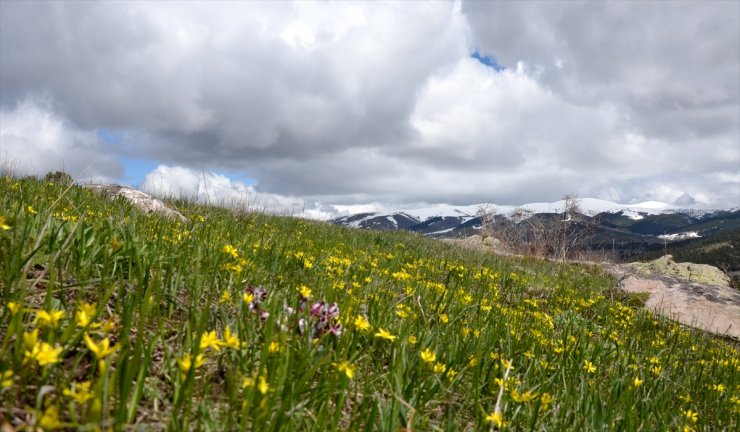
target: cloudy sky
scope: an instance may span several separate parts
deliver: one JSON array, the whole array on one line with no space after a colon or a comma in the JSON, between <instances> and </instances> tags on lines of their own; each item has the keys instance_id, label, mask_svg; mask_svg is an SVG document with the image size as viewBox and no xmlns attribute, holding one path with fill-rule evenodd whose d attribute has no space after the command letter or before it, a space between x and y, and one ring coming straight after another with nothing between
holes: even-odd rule
<instances>
[{"instance_id":1,"label":"cloudy sky","mask_svg":"<svg viewBox=\"0 0 740 432\"><path fill-rule=\"evenodd\" d=\"M0 161L17 172L39 174L62 168L79 179L112 181L144 187L148 190L226 202L246 201L260 207L324 217L360 208L413 207L425 204L515 204L556 201L568 193L626 203L654 200L696 207L728 208L740 205L740 1L510 2L223 2L80 2L61 1L0 1Z\"/></svg>"}]
</instances>

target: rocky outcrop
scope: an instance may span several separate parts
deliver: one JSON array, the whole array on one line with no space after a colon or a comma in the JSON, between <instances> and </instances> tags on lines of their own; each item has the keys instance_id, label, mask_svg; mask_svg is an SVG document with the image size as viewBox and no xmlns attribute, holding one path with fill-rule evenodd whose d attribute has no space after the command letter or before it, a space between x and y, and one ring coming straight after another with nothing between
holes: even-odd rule
<instances>
[{"instance_id":1,"label":"rocky outcrop","mask_svg":"<svg viewBox=\"0 0 740 432\"><path fill-rule=\"evenodd\" d=\"M682 324L703 330L712 333L740 340L740 292L730 287L715 286L691 282L679 281L673 278L655 275L647 276L636 276L632 275L620 281L619 288L627 292L636 293L650 293L645 307L652 310L659 315L674 319Z\"/></svg>"},{"instance_id":2,"label":"rocky outcrop","mask_svg":"<svg viewBox=\"0 0 740 432\"><path fill-rule=\"evenodd\" d=\"M137 208L146 213L154 213L161 214L172 219L178 220L185 223L187 220L181 213L169 207L160 200L140 191L124 186L112 184L87 184L86 187L96 190L107 195L110 199L114 200L119 197L123 198Z\"/></svg>"},{"instance_id":3,"label":"rocky outcrop","mask_svg":"<svg viewBox=\"0 0 740 432\"><path fill-rule=\"evenodd\" d=\"M480 235L473 235L468 237L457 239L440 239L443 243L453 244L468 249L491 252L499 254L509 254L509 252L501 241L494 237L483 237Z\"/></svg>"},{"instance_id":4,"label":"rocky outcrop","mask_svg":"<svg viewBox=\"0 0 740 432\"><path fill-rule=\"evenodd\" d=\"M645 275L660 275L671 276L681 280L703 284L721 286L730 286L730 278L724 273L715 267L710 265L689 263L677 263L673 260L671 255L667 255L647 263L634 263L626 264L623 266L633 269L638 273Z\"/></svg>"},{"instance_id":5,"label":"rocky outcrop","mask_svg":"<svg viewBox=\"0 0 740 432\"><path fill-rule=\"evenodd\" d=\"M670 254L649 263L634 263L617 265L611 264L602 264L603 269L619 278L618 288L628 293L645 293L649 296L644 306L657 314L677 321L682 324L715 334L740 340L740 291L729 286L729 278L713 266L688 263L675 263Z\"/></svg>"}]
</instances>

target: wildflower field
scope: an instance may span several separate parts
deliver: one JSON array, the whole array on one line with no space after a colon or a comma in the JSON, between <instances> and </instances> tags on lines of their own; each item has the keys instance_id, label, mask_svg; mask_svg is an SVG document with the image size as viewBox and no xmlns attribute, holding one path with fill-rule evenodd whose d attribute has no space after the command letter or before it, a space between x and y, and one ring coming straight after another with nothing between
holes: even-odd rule
<instances>
[{"instance_id":1,"label":"wildflower field","mask_svg":"<svg viewBox=\"0 0 740 432\"><path fill-rule=\"evenodd\" d=\"M88 189L7 176L0 179L0 420L2 430L163 430L338 431L641 430L649 431L736 430L740 427L740 356L737 345L657 318L642 308L640 299L614 291L614 279L590 267L479 254L412 234L359 231L298 219L173 201L190 222L183 223L139 212L123 201L112 202Z\"/></svg>"}]
</instances>

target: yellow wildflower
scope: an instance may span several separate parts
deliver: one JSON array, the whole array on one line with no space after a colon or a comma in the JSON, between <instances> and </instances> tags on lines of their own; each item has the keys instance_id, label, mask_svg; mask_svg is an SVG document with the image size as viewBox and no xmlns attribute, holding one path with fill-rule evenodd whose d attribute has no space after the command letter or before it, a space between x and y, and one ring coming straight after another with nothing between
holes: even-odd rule
<instances>
[{"instance_id":1,"label":"yellow wildflower","mask_svg":"<svg viewBox=\"0 0 740 432\"><path fill-rule=\"evenodd\" d=\"M593 363L588 360L586 360L585 359L583 368L589 373L594 373L596 372L596 368Z\"/></svg>"},{"instance_id":2,"label":"yellow wildflower","mask_svg":"<svg viewBox=\"0 0 740 432\"><path fill-rule=\"evenodd\" d=\"M107 338L104 339L97 344L93 341L87 333L84 336L84 340L86 345L91 352L99 359L103 359L117 350L116 346L110 347L110 340Z\"/></svg>"},{"instance_id":3,"label":"yellow wildflower","mask_svg":"<svg viewBox=\"0 0 740 432\"><path fill-rule=\"evenodd\" d=\"M30 205L29 204L26 208L27 212L30 214L37 214L37 211L33 209L34 208Z\"/></svg>"},{"instance_id":4,"label":"yellow wildflower","mask_svg":"<svg viewBox=\"0 0 740 432\"><path fill-rule=\"evenodd\" d=\"M117 326L117 322L116 317L112 316L102 323L101 331L105 333L111 333L115 330Z\"/></svg>"},{"instance_id":5,"label":"yellow wildflower","mask_svg":"<svg viewBox=\"0 0 740 432\"><path fill-rule=\"evenodd\" d=\"M83 311L89 316L94 316L96 312L97 308L97 307L96 303L82 303L79 307L81 311Z\"/></svg>"},{"instance_id":6,"label":"yellow wildflower","mask_svg":"<svg viewBox=\"0 0 740 432\"><path fill-rule=\"evenodd\" d=\"M222 345L229 348L239 349L241 347L241 343L236 335L231 333L231 328L227 327L224 332L224 336L223 341L221 344Z\"/></svg>"},{"instance_id":7,"label":"yellow wildflower","mask_svg":"<svg viewBox=\"0 0 740 432\"><path fill-rule=\"evenodd\" d=\"M433 369L434 373L441 374L443 374L446 370L447 368L445 364L438 362L437 362L434 367Z\"/></svg>"},{"instance_id":8,"label":"yellow wildflower","mask_svg":"<svg viewBox=\"0 0 740 432\"><path fill-rule=\"evenodd\" d=\"M80 310L76 312L75 317L76 322L78 327L83 328L88 326L91 322L91 317L87 315L85 311Z\"/></svg>"},{"instance_id":9,"label":"yellow wildflower","mask_svg":"<svg viewBox=\"0 0 740 432\"><path fill-rule=\"evenodd\" d=\"M695 424L698 420L698 412L695 412L690 409L686 411L685 412L685 416L688 421Z\"/></svg>"},{"instance_id":10,"label":"yellow wildflower","mask_svg":"<svg viewBox=\"0 0 740 432\"><path fill-rule=\"evenodd\" d=\"M59 420L59 416L58 409L55 405L50 405L44 412L39 420L39 424L42 430L50 430L63 428L65 425Z\"/></svg>"},{"instance_id":11,"label":"yellow wildflower","mask_svg":"<svg viewBox=\"0 0 740 432\"><path fill-rule=\"evenodd\" d=\"M38 344L39 329L35 329L30 332L23 332L23 343L26 350L32 350L34 346Z\"/></svg>"},{"instance_id":12,"label":"yellow wildflower","mask_svg":"<svg viewBox=\"0 0 740 432\"><path fill-rule=\"evenodd\" d=\"M180 369L183 374L183 380L186 374L193 368L196 369L202 366L204 362L204 358L203 354L198 354L195 359L194 364L190 353L186 353L182 358L177 360L178 365Z\"/></svg>"},{"instance_id":13,"label":"yellow wildflower","mask_svg":"<svg viewBox=\"0 0 740 432\"><path fill-rule=\"evenodd\" d=\"M533 391L529 390L523 393L519 393L517 389L513 390L511 394L512 398L513 399L517 402L529 403L537 397L537 394L532 392Z\"/></svg>"},{"instance_id":14,"label":"yellow wildflower","mask_svg":"<svg viewBox=\"0 0 740 432\"><path fill-rule=\"evenodd\" d=\"M260 393L264 395L265 394L269 391L269 386L266 379L264 375L260 377L259 382L258 389Z\"/></svg>"},{"instance_id":15,"label":"yellow wildflower","mask_svg":"<svg viewBox=\"0 0 740 432\"><path fill-rule=\"evenodd\" d=\"M336 368L340 373L344 373L349 379L353 379L353 378L355 371L355 366L353 365L348 361L343 361L340 363L336 364Z\"/></svg>"},{"instance_id":16,"label":"yellow wildflower","mask_svg":"<svg viewBox=\"0 0 740 432\"><path fill-rule=\"evenodd\" d=\"M449 318L447 314L442 313L442 314L439 315L440 320L443 324L447 324L449 322Z\"/></svg>"},{"instance_id":17,"label":"yellow wildflower","mask_svg":"<svg viewBox=\"0 0 740 432\"><path fill-rule=\"evenodd\" d=\"M394 335L393 335L389 332L379 327L378 332L375 333L375 337L391 341L393 341L398 337Z\"/></svg>"},{"instance_id":18,"label":"yellow wildflower","mask_svg":"<svg viewBox=\"0 0 740 432\"><path fill-rule=\"evenodd\" d=\"M16 302L12 302L12 301L7 303L7 307L11 315L15 315L20 309L20 304Z\"/></svg>"},{"instance_id":19,"label":"yellow wildflower","mask_svg":"<svg viewBox=\"0 0 740 432\"><path fill-rule=\"evenodd\" d=\"M250 388L254 386L255 384L255 379L252 377L245 377L243 380L242 384L242 388Z\"/></svg>"},{"instance_id":20,"label":"yellow wildflower","mask_svg":"<svg viewBox=\"0 0 740 432\"><path fill-rule=\"evenodd\" d=\"M420 354L421 359L426 363L431 363L435 361L436 359L436 354L433 352L428 348L423 351Z\"/></svg>"},{"instance_id":21,"label":"yellow wildflower","mask_svg":"<svg viewBox=\"0 0 740 432\"><path fill-rule=\"evenodd\" d=\"M487 416L485 420L488 422L493 423L496 427L501 428L504 424L502 413L497 411Z\"/></svg>"},{"instance_id":22,"label":"yellow wildflower","mask_svg":"<svg viewBox=\"0 0 740 432\"><path fill-rule=\"evenodd\" d=\"M268 352L271 353L275 353L280 352L280 348L281 350L279 343L275 341L272 341L268 347Z\"/></svg>"},{"instance_id":23,"label":"yellow wildflower","mask_svg":"<svg viewBox=\"0 0 740 432\"><path fill-rule=\"evenodd\" d=\"M543 393L540 398L541 404L543 410L547 410L547 409L552 402L553 400L552 396L548 393Z\"/></svg>"},{"instance_id":24,"label":"yellow wildflower","mask_svg":"<svg viewBox=\"0 0 740 432\"><path fill-rule=\"evenodd\" d=\"M359 315L354 319L353 323L355 328L361 331L366 331L371 329L372 327L369 322L364 316L360 315Z\"/></svg>"},{"instance_id":25,"label":"yellow wildflower","mask_svg":"<svg viewBox=\"0 0 740 432\"><path fill-rule=\"evenodd\" d=\"M249 292L245 292L243 295L243 301L248 305L252 303L254 299L254 295L253 294Z\"/></svg>"},{"instance_id":26,"label":"yellow wildflower","mask_svg":"<svg viewBox=\"0 0 740 432\"><path fill-rule=\"evenodd\" d=\"M407 340L409 345L415 345L418 341L418 340L415 335L410 335Z\"/></svg>"},{"instance_id":27,"label":"yellow wildflower","mask_svg":"<svg viewBox=\"0 0 740 432\"><path fill-rule=\"evenodd\" d=\"M41 310L36 313L35 321L33 322L52 327L56 327L61 319L64 317L64 311L49 311Z\"/></svg>"},{"instance_id":28,"label":"yellow wildflower","mask_svg":"<svg viewBox=\"0 0 740 432\"><path fill-rule=\"evenodd\" d=\"M642 385L644 381L645 380L641 380L639 377L635 377L633 381L633 385L635 389L636 388Z\"/></svg>"},{"instance_id":29,"label":"yellow wildflower","mask_svg":"<svg viewBox=\"0 0 740 432\"><path fill-rule=\"evenodd\" d=\"M234 258L238 258L238 253L235 247L229 244L223 245L222 252L225 254L229 255Z\"/></svg>"},{"instance_id":30,"label":"yellow wildflower","mask_svg":"<svg viewBox=\"0 0 740 432\"><path fill-rule=\"evenodd\" d=\"M12 386L13 384L13 378L14 372L11 370L7 370L0 373L0 388L8 388Z\"/></svg>"},{"instance_id":31,"label":"yellow wildflower","mask_svg":"<svg viewBox=\"0 0 740 432\"><path fill-rule=\"evenodd\" d=\"M89 326L91 328L95 328L100 327L101 324L97 323L91 323L92 319L96 312L96 304L88 304L86 303L81 305L79 310L75 313L75 319L78 327L83 328Z\"/></svg>"},{"instance_id":32,"label":"yellow wildflower","mask_svg":"<svg viewBox=\"0 0 740 432\"><path fill-rule=\"evenodd\" d=\"M73 383L72 387L63 390L63 395L70 397L76 401L80 405L85 404L88 400L92 399L94 395L90 390L90 381L86 381L78 383Z\"/></svg>"},{"instance_id":33,"label":"yellow wildflower","mask_svg":"<svg viewBox=\"0 0 740 432\"><path fill-rule=\"evenodd\" d=\"M31 351L25 351L25 357L38 361L39 365L44 366L55 363L58 363L60 360L59 356L62 352L62 348L57 346L53 347L49 344L45 342L35 344Z\"/></svg>"},{"instance_id":34,"label":"yellow wildflower","mask_svg":"<svg viewBox=\"0 0 740 432\"><path fill-rule=\"evenodd\" d=\"M231 295L229 291L228 290L224 290L219 300L219 303L226 303L230 301L231 299Z\"/></svg>"},{"instance_id":35,"label":"yellow wildflower","mask_svg":"<svg viewBox=\"0 0 740 432\"><path fill-rule=\"evenodd\" d=\"M311 289L305 285L301 285L301 286L297 288L302 297L307 299L311 297L312 293Z\"/></svg>"},{"instance_id":36,"label":"yellow wildflower","mask_svg":"<svg viewBox=\"0 0 740 432\"><path fill-rule=\"evenodd\" d=\"M200 350L205 350L209 348L213 348L216 352L220 352L220 348L221 342L217 335L215 330L204 333L201 337L199 346Z\"/></svg>"},{"instance_id":37,"label":"yellow wildflower","mask_svg":"<svg viewBox=\"0 0 740 432\"><path fill-rule=\"evenodd\" d=\"M4 216L0 215L0 230L9 230L12 228L6 222Z\"/></svg>"}]
</instances>

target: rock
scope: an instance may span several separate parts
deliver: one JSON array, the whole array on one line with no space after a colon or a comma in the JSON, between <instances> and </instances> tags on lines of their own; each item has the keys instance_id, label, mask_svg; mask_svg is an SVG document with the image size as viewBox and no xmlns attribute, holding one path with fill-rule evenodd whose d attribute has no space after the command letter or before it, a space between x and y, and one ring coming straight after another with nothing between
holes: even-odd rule
<instances>
[{"instance_id":1,"label":"rock","mask_svg":"<svg viewBox=\"0 0 740 432\"><path fill-rule=\"evenodd\" d=\"M654 274L669 276L690 282L695 282L703 284L728 287L730 286L730 278L717 268L710 265L689 263L678 263L674 262L671 255L667 255L648 263L634 263L626 265L631 267L641 274L649 275Z\"/></svg>"},{"instance_id":2,"label":"rock","mask_svg":"<svg viewBox=\"0 0 740 432\"><path fill-rule=\"evenodd\" d=\"M602 263L601 268L619 279L618 288L628 293L647 293L648 297L644 306L658 315L677 321L682 324L718 335L740 340L740 291L730 287L729 278L713 266L688 263L675 263L669 254L654 261L647 263L614 264Z\"/></svg>"},{"instance_id":3,"label":"rock","mask_svg":"<svg viewBox=\"0 0 740 432\"><path fill-rule=\"evenodd\" d=\"M650 293L645 307L660 315L677 321L682 324L719 335L727 336L740 341L740 292L729 287L680 281L670 277L654 275L649 276L631 275L620 281L619 288L629 293Z\"/></svg>"},{"instance_id":4,"label":"rock","mask_svg":"<svg viewBox=\"0 0 740 432\"><path fill-rule=\"evenodd\" d=\"M468 249L492 252L500 254L508 254L508 252L501 241L494 237L488 237L484 238L478 234L460 239L441 239L443 242L456 245Z\"/></svg>"},{"instance_id":5,"label":"rock","mask_svg":"<svg viewBox=\"0 0 740 432\"><path fill-rule=\"evenodd\" d=\"M503 243L498 239L494 237L487 237L482 240L484 245L494 249L502 249L503 247Z\"/></svg>"},{"instance_id":6,"label":"rock","mask_svg":"<svg viewBox=\"0 0 740 432\"><path fill-rule=\"evenodd\" d=\"M93 189L105 194L113 200L119 197L121 197L130 203L135 207L146 213L158 213L170 218L184 222L188 221L181 213L169 207L160 200L155 198L150 195L140 191L124 186L112 184L88 184L84 186Z\"/></svg>"}]
</instances>

